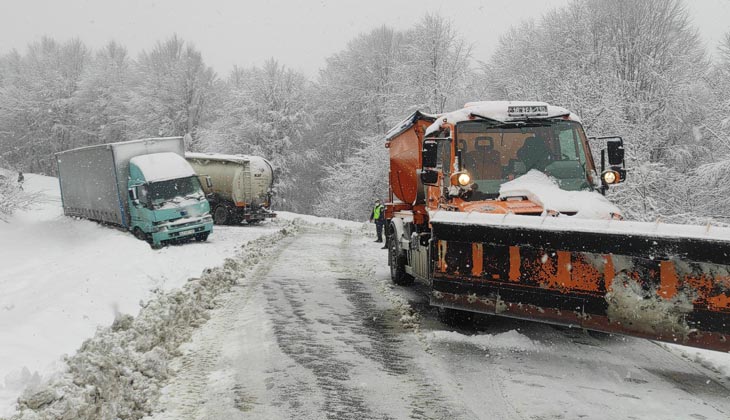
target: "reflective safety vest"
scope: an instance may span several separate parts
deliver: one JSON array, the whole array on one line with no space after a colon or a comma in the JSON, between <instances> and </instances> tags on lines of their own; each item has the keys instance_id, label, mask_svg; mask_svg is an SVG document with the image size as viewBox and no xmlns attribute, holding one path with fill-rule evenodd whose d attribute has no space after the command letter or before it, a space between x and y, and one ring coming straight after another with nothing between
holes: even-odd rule
<instances>
[{"instance_id":1,"label":"reflective safety vest","mask_svg":"<svg viewBox=\"0 0 730 420\"><path fill-rule=\"evenodd\" d=\"M382 204L381 204L374 206L373 215L373 219L375 220L379 220L381 215L381 213L384 207Z\"/></svg>"}]
</instances>

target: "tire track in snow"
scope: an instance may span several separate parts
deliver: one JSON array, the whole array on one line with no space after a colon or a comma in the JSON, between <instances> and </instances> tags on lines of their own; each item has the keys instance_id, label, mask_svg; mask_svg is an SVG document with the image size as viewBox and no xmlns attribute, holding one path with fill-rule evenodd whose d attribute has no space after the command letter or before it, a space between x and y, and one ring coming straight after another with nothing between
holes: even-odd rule
<instances>
[{"instance_id":1,"label":"tire track in snow","mask_svg":"<svg viewBox=\"0 0 730 420\"><path fill-rule=\"evenodd\" d=\"M323 234L309 231L306 235L310 240L300 239L300 247L291 250L299 256L300 274L294 277L289 270L273 270L269 275L269 283L265 289L269 304L269 314L272 318L277 342L282 351L302 367L313 375L316 386L321 395L321 415L330 419L393 418L383 413L375 414L368 405L361 389L356 389L353 382L353 373L357 360L353 360L348 353L353 352L353 333L348 308L342 305L344 300L336 291L334 284L337 280L334 273L318 259L321 253L312 258L307 249L316 247L336 252L337 242ZM309 397L306 392L291 390L289 407L297 417L313 413L296 412L301 405L298 400ZM304 242L312 243L309 247Z\"/></svg>"},{"instance_id":2,"label":"tire track in snow","mask_svg":"<svg viewBox=\"0 0 730 420\"><path fill-rule=\"evenodd\" d=\"M221 307L213 311L208 322L194 334L191 345L183 346L183 354L171 368L177 373L174 379L163 392L160 406L168 409L157 414L154 419L221 419L240 414L248 409L253 402L246 394L245 389L237 380L233 372L229 368L220 338L235 336L245 319L241 319L241 310L246 308L259 289L269 269L268 265L261 262L274 259L294 238L289 237L263 250L253 263L255 268L252 273L241 272L241 279L231 292L220 298Z\"/></svg>"},{"instance_id":3,"label":"tire track in snow","mask_svg":"<svg viewBox=\"0 0 730 420\"><path fill-rule=\"evenodd\" d=\"M333 270L344 269L345 276L339 279L337 284L354 308L351 314L354 329L369 339L369 346L355 347L362 355L379 364L383 371L401 380L405 386L398 387L398 392L403 392L408 403L409 419L433 419L476 418L474 414L457 408L444 394L441 386L433 381L430 377L431 372L424 371L414 362L413 357L431 359L426 349L421 346L419 332L410 335L401 321L401 308L388 307L384 310L378 308L374 297L382 293L383 287L375 278L373 267L363 263L362 255L356 255L348 251L352 249L352 237L348 235L344 238L338 260L330 260ZM410 346L405 343L404 335L413 338L414 342ZM413 327L410 317L408 327Z\"/></svg>"}]
</instances>

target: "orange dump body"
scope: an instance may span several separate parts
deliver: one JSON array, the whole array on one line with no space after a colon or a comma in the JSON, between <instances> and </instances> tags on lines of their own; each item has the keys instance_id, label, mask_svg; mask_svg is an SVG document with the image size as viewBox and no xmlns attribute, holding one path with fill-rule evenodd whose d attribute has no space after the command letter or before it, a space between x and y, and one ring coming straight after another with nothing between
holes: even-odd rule
<instances>
[{"instance_id":1,"label":"orange dump body","mask_svg":"<svg viewBox=\"0 0 730 420\"><path fill-rule=\"evenodd\" d=\"M389 192L390 196L386 206L386 218L391 219L396 211L414 211L414 216L421 223L425 220L426 214L423 197L419 197L423 192L423 187L417 173L422 167L421 152L425 130L436 118L417 112L408 118L399 131L390 135L387 140L386 146L389 150L390 154Z\"/></svg>"},{"instance_id":2,"label":"orange dump body","mask_svg":"<svg viewBox=\"0 0 730 420\"><path fill-rule=\"evenodd\" d=\"M417 172L421 167L421 148L424 130L430 123L423 121L418 121L414 126L393 139L389 142L390 160L390 170L389 179L392 192L396 198L404 203L413 204L416 200L420 182L417 177Z\"/></svg>"}]
</instances>

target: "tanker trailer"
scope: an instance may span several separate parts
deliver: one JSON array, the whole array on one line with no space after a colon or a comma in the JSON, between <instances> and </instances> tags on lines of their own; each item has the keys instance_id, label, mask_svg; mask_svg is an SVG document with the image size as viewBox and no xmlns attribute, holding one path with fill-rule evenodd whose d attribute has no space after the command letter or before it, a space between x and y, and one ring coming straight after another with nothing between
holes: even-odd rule
<instances>
[{"instance_id":1,"label":"tanker trailer","mask_svg":"<svg viewBox=\"0 0 730 420\"><path fill-rule=\"evenodd\" d=\"M274 181L274 171L270 162L262 157L246 155L232 155L205 153L186 153L186 158L193 168L198 176L209 176L212 181L212 188L203 183L203 187L211 206L214 222L218 224L235 224L245 221L251 225L276 216L271 210L272 188Z\"/></svg>"}]
</instances>

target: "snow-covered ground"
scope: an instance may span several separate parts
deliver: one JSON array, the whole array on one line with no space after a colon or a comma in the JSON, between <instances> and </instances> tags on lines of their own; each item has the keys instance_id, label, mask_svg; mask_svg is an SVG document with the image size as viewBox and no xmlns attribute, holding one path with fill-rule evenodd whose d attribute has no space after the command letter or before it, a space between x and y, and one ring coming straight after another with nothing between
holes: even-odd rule
<instances>
[{"instance_id":1,"label":"snow-covered ground","mask_svg":"<svg viewBox=\"0 0 730 420\"><path fill-rule=\"evenodd\" d=\"M517 417L551 415L572 417L583 412L596 419L615 414L591 402L606 399L605 404L623 404L618 413L637 413L637 418L651 418L652 404L660 404L662 412L695 413L703 418L718 418L728 411L719 378L730 379L730 355L671 345L656 346L639 338L596 340L543 325L504 320L486 331L452 332L437 321L419 289L395 287L389 283L386 251L371 243L372 225L280 212L276 221L259 226L217 227L207 243L194 243L154 250L128 233L62 215L56 179L29 175L25 187L42 195L43 202L0 226L0 418L13 414L15 400L25 387L56 377L33 401L56 402L42 418L54 418L52 413L99 408L84 386L117 399L105 402L116 409L152 410L164 417L179 410L228 410L228 401L238 410L275 418L287 401L298 400L286 383L297 383L302 365L318 377L303 376L313 386L300 390L304 408L292 408L290 412L317 412L306 389L336 404L332 408L358 416L353 407L379 411L384 400L390 412L411 416L425 405L435 415L450 412L454 418ZM276 371L254 361L270 358L278 344L286 356L276 360L299 360L299 371L282 362ZM239 373L211 363L211 356L232 358ZM307 233L291 239L286 232L306 223ZM68 367L60 362L62 354L72 354L89 338L84 350L68 358ZM162 385L162 406L153 406ZM183 291L155 295L154 289ZM353 376L352 381L341 379L343 370ZM140 315L135 319L117 316L121 313ZM242 340L250 345L240 348L233 345ZM225 336L205 334L226 330ZM213 396L204 407L198 401ZM140 301L151 301L140 310ZM109 351L109 358L96 358Z\"/></svg>"},{"instance_id":2,"label":"snow-covered ground","mask_svg":"<svg viewBox=\"0 0 730 420\"><path fill-rule=\"evenodd\" d=\"M119 313L137 315L140 301L149 299L154 289L167 290L179 287L191 277L199 276L205 268L218 266L228 257L233 256L243 243L275 231L276 222L256 226L222 227L216 226L207 243L192 243L155 250L129 233L92 222L63 216L57 178L26 174L25 191L38 193L39 203L30 210L16 213L8 223L0 223L0 416L9 414L24 387L46 379L60 368L60 356L74 353L84 340L92 336L98 327L110 325Z\"/></svg>"}]
</instances>

